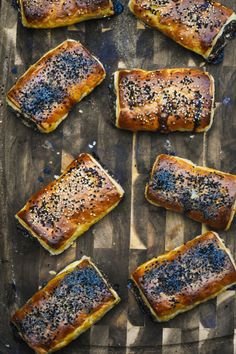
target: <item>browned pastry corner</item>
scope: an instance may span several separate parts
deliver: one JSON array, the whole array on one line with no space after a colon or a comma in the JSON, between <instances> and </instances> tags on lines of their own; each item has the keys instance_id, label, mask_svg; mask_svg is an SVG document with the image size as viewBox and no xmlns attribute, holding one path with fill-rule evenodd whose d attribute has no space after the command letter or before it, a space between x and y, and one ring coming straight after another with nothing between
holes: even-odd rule
<instances>
[{"instance_id":1,"label":"browned pastry corner","mask_svg":"<svg viewBox=\"0 0 236 354\"><path fill-rule=\"evenodd\" d=\"M214 111L214 80L212 76L206 72L198 69L179 68L173 69L163 69L155 71L146 71L139 69L117 71L114 75L114 84L116 99L116 121L115 125L119 128L134 131L160 131L166 133L176 131L187 131L202 132L208 130L212 124Z\"/></svg>"},{"instance_id":2,"label":"browned pastry corner","mask_svg":"<svg viewBox=\"0 0 236 354\"><path fill-rule=\"evenodd\" d=\"M132 273L130 285L138 301L148 312L154 319L160 322L169 320L181 313L189 310L201 303L213 298L231 286L236 283L236 270L234 261L229 251L225 246L223 242L217 234L213 232L208 232L199 236L175 249L165 254L150 260L140 266Z\"/></svg>"},{"instance_id":3,"label":"browned pastry corner","mask_svg":"<svg viewBox=\"0 0 236 354\"><path fill-rule=\"evenodd\" d=\"M223 58L223 50L228 41L233 38L236 32L236 15L234 11L216 2L208 0L129 0L129 9L140 19L152 27L159 30L172 39L184 47L197 53L204 57L208 62L220 62Z\"/></svg>"},{"instance_id":4,"label":"browned pastry corner","mask_svg":"<svg viewBox=\"0 0 236 354\"><path fill-rule=\"evenodd\" d=\"M189 217L199 222L207 224L212 227L218 229L229 229L235 213L236 207L236 176L209 168L197 166L188 160L173 156L163 154L158 156L153 166L149 182L146 187L145 194L148 201L156 206L160 206L173 211L184 213Z\"/></svg>"},{"instance_id":5,"label":"browned pastry corner","mask_svg":"<svg viewBox=\"0 0 236 354\"><path fill-rule=\"evenodd\" d=\"M48 250L52 255L60 254L74 242L77 238L91 227L91 226L102 218L118 205L123 196L124 192L122 188L102 167L90 154L80 154L78 158L71 163L60 177L31 197L24 207L15 215L18 220L32 236L36 237L43 247Z\"/></svg>"},{"instance_id":6,"label":"browned pastry corner","mask_svg":"<svg viewBox=\"0 0 236 354\"><path fill-rule=\"evenodd\" d=\"M82 259L73 263L68 266L53 278L44 288L39 291L20 309L16 311L12 318L12 322L17 328L21 336L34 351L38 354L47 354L59 350L67 345L90 327L101 318L120 301L119 297L104 278L96 266L91 262L90 258L84 257Z\"/></svg>"},{"instance_id":7,"label":"browned pastry corner","mask_svg":"<svg viewBox=\"0 0 236 354\"><path fill-rule=\"evenodd\" d=\"M44 133L48 133L54 130L67 116L71 108L88 94L98 85L102 82L105 77L105 70L99 60L90 53L80 42L72 40L67 40L44 55L40 60L30 67L11 89L7 95L7 103L19 114L25 124L33 127Z\"/></svg>"},{"instance_id":8,"label":"browned pastry corner","mask_svg":"<svg viewBox=\"0 0 236 354\"><path fill-rule=\"evenodd\" d=\"M51 28L71 25L83 21L111 16L115 14L112 0L50 0L52 1L44 0L19 0L22 23L25 27L34 28Z\"/></svg>"}]
</instances>

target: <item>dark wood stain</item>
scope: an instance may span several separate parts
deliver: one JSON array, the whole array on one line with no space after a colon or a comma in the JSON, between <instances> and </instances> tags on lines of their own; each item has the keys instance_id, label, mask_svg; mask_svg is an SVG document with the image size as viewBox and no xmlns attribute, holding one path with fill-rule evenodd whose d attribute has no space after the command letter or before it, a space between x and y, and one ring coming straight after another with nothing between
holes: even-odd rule
<instances>
[{"instance_id":1,"label":"dark wood stain","mask_svg":"<svg viewBox=\"0 0 236 354\"><path fill-rule=\"evenodd\" d=\"M142 25L129 11L126 2L123 14L107 19L90 21L66 28L47 30L32 30L23 28L10 0L0 0L1 27L0 36L0 105L0 160L1 203L0 292L0 354L29 354L33 352L14 333L9 323L10 314L35 293L40 285L52 278L50 271L58 271L84 254L93 258L120 293L122 302L90 330L58 353L65 354L186 354L190 353L197 354L234 354L235 290L229 291L224 295L174 319L168 323L156 324L144 315L127 289L128 274L140 263L188 240L201 233L204 228L199 224L182 216L155 207L147 203L144 197L144 188L149 172L157 154L169 152L190 159L195 162L236 174L235 152L236 120L236 40L232 41L226 49L223 63L213 66L205 63L203 59L179 46L161 34ZM109 108L109 87L111 74L118 68L141 68L149 70L165 67L189 67L202 67L210 72L216 79L216 99L217 105L214 122L210 131L205 134L176 133L167 135L147 133L132 134L115 128L111 122L111 112ZM126 191L125 198L117 208L77 240L76 247L72 247L59 256L51 257L36 241L22 235L13 216L20 209L31 194L60 174L62 168L81 152L96 152L104 164L112 171ZM5 93L25 70L46 52L67 38L79 40L101 59L107 71L107 76L103 83L73 109L68 118L50 136L37 133L24 126L5 104ZM236 257L235 239L236 224L236 220L229 231L219 233ZM221 1L226 5L235 8L234 0Z\"/></svg>"}]
</instances>

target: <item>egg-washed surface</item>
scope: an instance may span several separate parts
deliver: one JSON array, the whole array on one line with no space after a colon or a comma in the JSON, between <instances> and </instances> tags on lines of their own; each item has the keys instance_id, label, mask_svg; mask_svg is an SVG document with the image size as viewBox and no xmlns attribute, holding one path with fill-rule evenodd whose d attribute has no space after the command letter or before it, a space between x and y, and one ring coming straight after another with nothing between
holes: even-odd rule
<instances>
[{"instance_id":1,"label":"egg-washed surface","mask_svg":"<svg viewBox=\"0 0 236 354\"><path fill-rule=\"evenodd\" d=\"M179 312L185 311L201 302L215 296L220 292L232 284L236 282L236 268L228 251L216 233L208 232L164 255L154 258L137 268L132 275L135 285L140 291L141 298L157 320L167 320L174 317Z\"/></svg>"},{"instance_id":2,"label":"egg-washed surface","mask_svg":"<svg viewBox=\"0 0 236 354\"><path fill-rule=\"evenodd\" d=\"M78 102L95 88L105 77L105 70L99 61L79 42L71 40L67 40L51 51L46 54L22 76L7 94L7 98L10 105L21 113L25 119L35 124L38 129L44 132L49 132L55 129L58 124L64 119L74 104Z\"/></svg>"},{"instance_id":3,"label":"egg-washed surface","mask_svg":"<svg viewBox=\"0 0 236 354\"><path fill-rule=\"evenodd\" d=\"M91 261L85 257L60 273L53 279L42 289L35 294L26 304L13 315L12 320L21 335L28 344L38 353L47 353L57 345L63 342L66 338L75 331L87 329L119 301L119 297L103 278ZM63 344L63 346L69 343L75 337L71 336L67 343Z\"/></svg>"},{"instance_id":4,"label":"egg-washed surface","mask_svg":"<svg viewBox=\"0 0 236 354\"><path fill-rule=\"evenodd\" d=\"M113 4L111 0L45 0L20 0L22 21L24 26L36 28L50 28L70 25L79 22L95 18L98 18L110 16L114 14Z\"/></svg>"},{"instance_id":5,"label":"egg-washed surface","mask_svg":"<svg viewBox=\"0 0 236 354\"><path fill-rule=\"evenodd\" d=\"M131 70L122 70L115 73L115 88L117 97L116 118L116 126L120 128L136 131L142 130L167 132L176 131L193 131L200 132L208 129L212 122L213 116L214 94L214 80L212 76L207 73L197 69L180 68L174 69L165 69L154 71L146 71L137 69Z\"/></svg>"},{"instance_id":6,"label":"egg-washed surface","mask_svg":"<svg viewBox=\"0 0 236 354\"><path fill-rule=\"evenodd\" d=\"M82 154L70 164L60 178L54 181L30 198L23 209L16 215L17 219L35 236L41 241L43 246L49 247L49 251L59 253L63 251L65 247L69 245L76 235L78 236L85 232L89 227L103 217L117 205L122 198L123 194L122 188L111 178L94 158L88 154Z\"/></svg>"},{"instance_id":7,"label":"egg-washed surface","mask_svg":"<svg viewBox=\"0 0 236 354\"><path fill-rule=\"evenodd\" d=\"M231 30L229 38L233 36L230 35L236 31L236 16L232 9L227 8L219 3L207 0L130 0L129 5L130 8L133 13L149 25L159 30L183 46L201 55L206 58L213 59L210 55L217 41L223 33L224 27L228 22L233 21L235 22ZM227 41L225 37L224 46ZM215 57L217 53L213 56Z\"/></svg>"},{"instance_id":8,"label":"egg-washed surface","mask_svg":"<svg viewBox=\"0 0 236 354\"><path fill-rule=\"evenodd\" d=\"M195 165L189 161L174 156L166 155L159 155L154 164L149 182L146 188L146 198L152 203L166 208L175 211L184 213L188 216L195 220L209 225L215 228L224 229L229 228L231 222L235 211L236 189L236 176L219 171Z\"/></svg>"}]
</instances>

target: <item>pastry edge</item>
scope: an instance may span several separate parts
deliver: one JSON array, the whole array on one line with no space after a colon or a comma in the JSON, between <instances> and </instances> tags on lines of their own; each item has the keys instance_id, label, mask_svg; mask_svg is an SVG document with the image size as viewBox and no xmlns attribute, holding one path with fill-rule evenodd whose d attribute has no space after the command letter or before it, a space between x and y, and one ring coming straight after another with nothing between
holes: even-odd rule
<instances>
[{"instance_id":1,"label":"pastry edge","mask_svg":"<svg viewBox=\"0 0 236 354\"><path fill-rule=\"evenodd\" d=\"M115 112L116 116L115 125L117 128L120 128L119 123L120 108L120 104L119 89L119 77L120 71L116 71L114 74L114 86L116 97L116 108Z\"/></svg>"},{"instance_id":2,"label":"pastry edge","mask_svg":"<svg viewBox=\"0 0 236 354\"><path fill-rule=\"evenodd\" d=\"M214 49L217 44L218 40L223 34L226 26L231 23L231 22L236 21L236 14L234 11L232 14L225 23L222 27L218 34L217 35L214 39L211 47L203 57L207 60L208 60L211 54L214 50ZM225 45L226 47L227 42L226 42L223 47L224 50ZM214 59L212 60L217 59L217 55L216 58L212 58Z\"/></svg>"},{"instance_id":3,"label":"pastry edge","mask_svg":"<svg viewBox=\"0 0 236 354\"><path fill-rule=\"evenodd\" d=\"M69 113L69 112L65 115L59 119L54 123L50 123L50 128L48 129L43 128L41 124L38 124L32 119L27 115L23 113L19 107L13 99L11 100L7 97L6 101L9 106L15 111L20 114L20 117L21 121L25 126L33 128L39 132L41 133L48 134L55 130L62 122L62 121L66 119ZM43 126L49 125L48 123L44 123ZM83 98L82 96L81 100ZM80 102L79 100L78 104Z\"/></svg>"}]
</instances>

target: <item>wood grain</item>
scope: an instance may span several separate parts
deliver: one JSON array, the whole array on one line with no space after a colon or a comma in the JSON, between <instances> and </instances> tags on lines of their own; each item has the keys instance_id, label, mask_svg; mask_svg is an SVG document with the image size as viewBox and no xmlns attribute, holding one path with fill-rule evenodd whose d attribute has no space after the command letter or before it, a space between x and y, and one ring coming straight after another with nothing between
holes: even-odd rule
<instances>
[{"instance_id":1,"label":"wood grain","mask_svg":"<svg viewBox=\"0 0 236 354\"><path fill-rule=\"evenodd\" d=\"M51 278L53 274L84 254L91 257L108 276L122 298L122 302L97 324L66 348L60 351L61 354L170 354L174 353L181 354L232 354L236 352L235 322L235 290L231 289L217 298L164 324L155 324L142 313L126 286L129 273L139 264L200 234L206 228L185 217L155 207L147 203L144 197L144 188L151 167L157 154L169 152L188 158L195 162L236 174L235 149L236 121L236 39L225 49L225 61L218 66L208 65L201 58L179 46L161 34L145 26L128 11L126 3L123 14L107 19L91 21L68 27L49 30L31 30L23 28L10 0L0 0L1 29L0 34L0 105L0 158L1 203L0 294L0 354L31 354L31 350L14 335L9 323L10 314L17 307L22 305L43 283ZM116 129L111 122L112 113L109 107L109 87L111 73L120 68L141 68L149 70L165 67L189 67L202 67L216 78L216 96L217 106L214 123L211 130L204 134L177 133L166 135L147 133L134 134ZM37 242L23 236L13 216L24 204L31 194L53 179L79 152L92 152L97 154L101 160L114 174L126 191L125 199L120 205L79 239L76 244L61 255L52 258ZM74 108L65 122L54 132L49 135L41 135L24 126L5 105L5 93L25 70L46 52L68 38L79 40L101 60L107 71L107 77L104 82ZM229 231L220 233L236 257L235 242L236 220ZM224 0L223 4L236 8L233 0Z\"/></svg>"}]
</instances>

